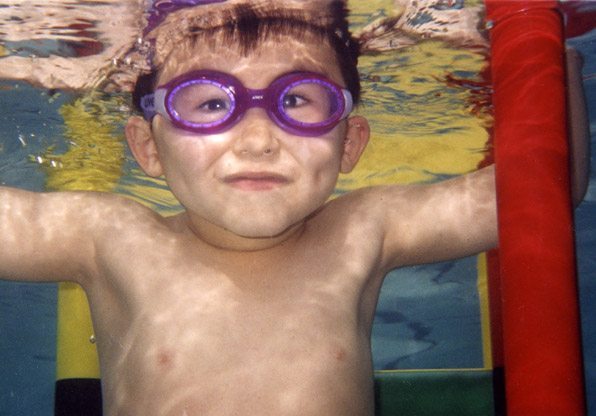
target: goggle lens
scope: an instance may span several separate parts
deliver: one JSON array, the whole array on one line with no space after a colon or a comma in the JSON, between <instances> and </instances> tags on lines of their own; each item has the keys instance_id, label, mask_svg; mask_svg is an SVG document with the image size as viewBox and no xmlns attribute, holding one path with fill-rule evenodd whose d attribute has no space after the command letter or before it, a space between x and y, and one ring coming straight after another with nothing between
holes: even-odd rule
<instances>
[{"instance_id":1,"label":"goggle lens","mask_svg":"<svg viewBox=\"0 0 596 416\"><path fill-rule=\"evenodd\" d=\"M338 98L336 93L330 89L329 85L323 84L314 80L305 80L303 81L294 83L283 91L279 98L279 104L280 111L284 116L293 121L302 124L316 124L323 123L335 116L338 110Z\"/></svg>"},{"instance_id":2,"label":"goggle lens","mask_svg":"<svg viewBox=\"0 0 596 416\"><path fill-rule=\"evenodd\" d=\"M217 125L227 120L231 115L235 107L235 99L233 93L223 85L207 80L198 80L186 83L174 89L168 98L170 109L173 113L174 117L187 122L193 125L207 127Z\"/></svg>"}]
</instances>

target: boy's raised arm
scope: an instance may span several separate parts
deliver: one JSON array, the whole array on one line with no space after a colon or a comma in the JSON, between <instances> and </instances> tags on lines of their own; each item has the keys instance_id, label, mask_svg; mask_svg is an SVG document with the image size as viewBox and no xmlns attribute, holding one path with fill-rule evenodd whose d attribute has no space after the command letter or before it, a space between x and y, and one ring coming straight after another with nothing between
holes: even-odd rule
<instances>
[{"instance_id":1,"label":"boy's raised arm","mask_svg":"<svg viewBox=\"0 0 596 416\"><path fill-rule=\"evenodd\" d=\"M495 183L493 166L450 180L431 185L382 188L385 224L384 263L388 269L408 265L440 261L467 256L496 247L498 238Z\"/></svg>"},{"instance_id":2,"label":"boy's raised arm","mask_svg":"<svg viewBox=\"0 0 596 416\"><path fill-rule=\"evenodd\" d=\"M386 211L386 224L385 257L390 267L437 261L469 255L494 247L497 243L497 234L496 193L494 181L494 167L489 167L474 173L430 186L416 186L403 189L388 187L389 199L395 202L394 206L389 205ZM575 50L569 49L566 56L568 93L568 119L571 157L570 186L574 206L579 205L585 195L589 178L589 125L581 76L582 58Z\"/></svg>"},{"instance_id":3,"label":"boy's raised arm","mask_svg":"<svg viewBox=\"0 0 596 416\"><path fill-rule=\"evenodd\" d=\"M21 190L0 187L0 278L13 280L36 281L80 280L85 275L93 261L93 240L90 236L84 219L91 215L89 200L93 196L77 193L34 193Z\"/></svg>"}]
</instances>

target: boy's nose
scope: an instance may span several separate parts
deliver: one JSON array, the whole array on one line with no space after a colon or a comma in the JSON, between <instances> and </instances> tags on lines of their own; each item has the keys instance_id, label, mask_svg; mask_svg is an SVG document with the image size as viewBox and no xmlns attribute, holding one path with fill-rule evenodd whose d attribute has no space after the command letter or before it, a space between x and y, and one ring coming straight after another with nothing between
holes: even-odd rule
<instances>
[{"instance_id":1,"label":"boy's nose","mask_svg":"<svg viewBox=\"0 0 596 416\"><path fill-rule=\"evenodd\" d=\"M233 150L240 157L256 157L271 156L277 153L280 145L274 131L275 129L272 123L265 114L265 117L252 115L241 121L242 128L238 132L238 136L235 140Z\"/></svg>"}]
</instances>

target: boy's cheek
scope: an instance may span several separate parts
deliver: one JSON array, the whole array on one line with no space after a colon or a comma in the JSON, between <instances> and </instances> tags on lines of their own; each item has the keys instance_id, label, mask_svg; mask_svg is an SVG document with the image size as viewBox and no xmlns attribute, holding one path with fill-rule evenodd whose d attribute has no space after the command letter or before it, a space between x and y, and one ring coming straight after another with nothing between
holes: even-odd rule
<instances>
[{"instance_id":1,"label":"boy's cheek","mask_svg":"<svg viewBox=\"0 0 596 416\"><path fill-rule=\"evenodd\" d=\"M342 123L330 132L323 136L311 138L309 137L295 137L290 140L292 151L304 161L327 166L334 161L340 160L343 152L346 129Z\"/></svg>"},{"instance_id":2,"label":"boy's cheek","mask_svg":"<svg viewBox=\"0 0 596 416\"><path fill-rule=\"evenodd\" d=\"M175 168L195 170L217 158L223 153L225 144L223 140L214 138L207 138L180 132L179 130L171 128L164 131L156 140L159 153L164 162L171 165Z\"/></svg>"}]
</instances>

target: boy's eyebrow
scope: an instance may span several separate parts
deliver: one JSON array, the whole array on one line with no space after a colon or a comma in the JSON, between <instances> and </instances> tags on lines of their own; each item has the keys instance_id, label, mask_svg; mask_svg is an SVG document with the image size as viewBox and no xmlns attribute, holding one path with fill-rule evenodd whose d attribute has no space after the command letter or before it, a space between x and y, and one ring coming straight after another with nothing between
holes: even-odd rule
<instances>
[{"instance_id":1,"label":"boy's eyebrow","mask_svg":"<svg viewBox=\"0 0 596 416\"><path fill-rule=\"evenodd\" d=\"M313 71L322 75L330 79L334 79L333 75L327 70L321 66L319 65L314 68L306 65L299 64L295 66L293 70L297 72L313 72ZM342 81L340 84L343 84L343 81L340 79L336 81Z\"/></svg>"}]
</instances>

